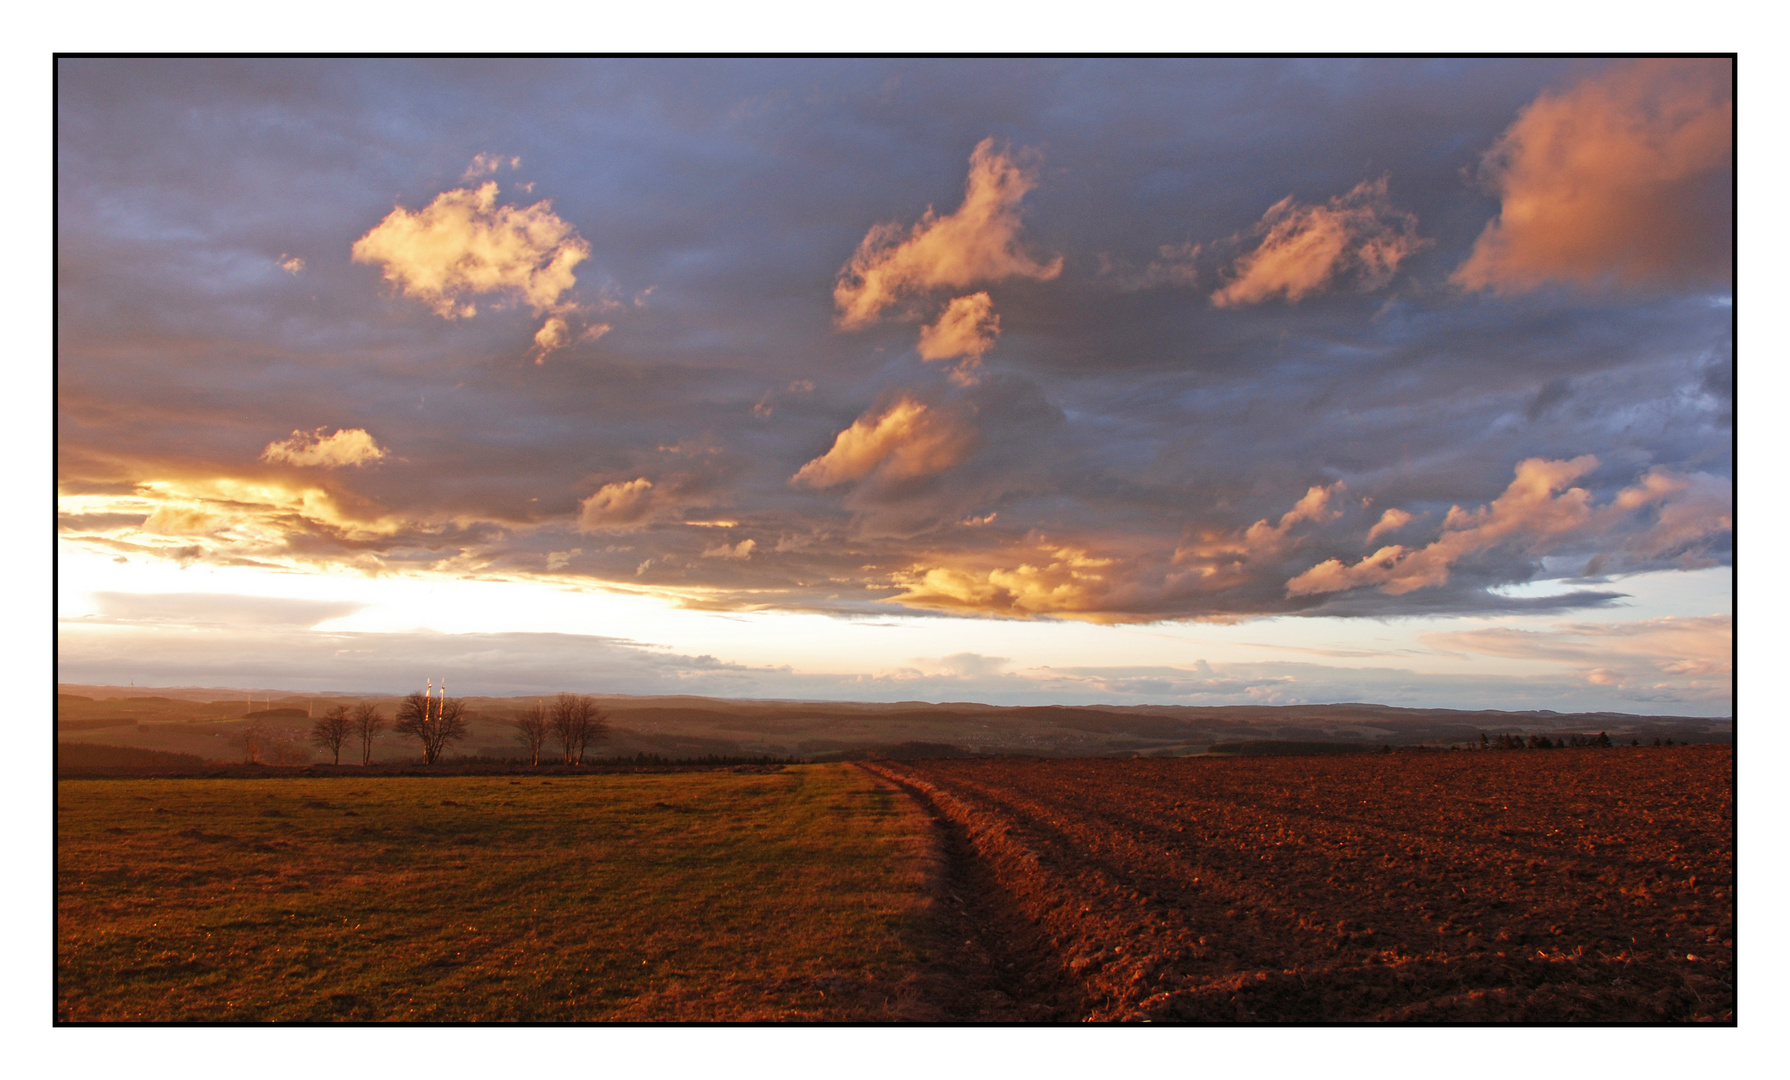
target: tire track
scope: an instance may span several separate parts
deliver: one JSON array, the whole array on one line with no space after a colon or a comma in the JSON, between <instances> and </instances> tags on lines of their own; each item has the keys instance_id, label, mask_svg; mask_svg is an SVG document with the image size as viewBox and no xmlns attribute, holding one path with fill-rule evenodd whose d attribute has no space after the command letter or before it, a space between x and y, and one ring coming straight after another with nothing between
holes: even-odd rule
<instances>
[{"instance_id":1,"label":"tire track","mask_svg":"<svg viewBox=\"0 0 1790 1080\"><path fill-rule=\"evenodd\" d=\"M971 823L957 805L940 805L952 800L930 785L871 763L858 763L860 768L897 788L916 801L933 821L941 868L934 886L936 923L932 939L926 943L931 962L908 991L923 1003L908 1011L912 1019L989 1022L1045 1022L1078 1018L1082 1008L1079 989L1047 961L1048 947L1037 939L1036 929L978 849Z\"/></svg>"}]
</instances>

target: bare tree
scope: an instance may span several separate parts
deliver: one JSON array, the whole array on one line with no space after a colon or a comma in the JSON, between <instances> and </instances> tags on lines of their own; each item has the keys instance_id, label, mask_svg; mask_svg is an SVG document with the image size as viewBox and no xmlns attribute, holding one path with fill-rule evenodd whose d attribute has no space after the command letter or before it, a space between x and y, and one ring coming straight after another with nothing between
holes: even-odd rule
<instances>
[{"instance_id":1,"label":"bare tree","mask_svg":"<svg viewBox=\"0 0 1790 1080\"><path fill-rule=\"evenodd\" d=\"M260 763L262 753L266 748L268 734L265 722L258 720L253 720L241 730L240 738L242 743L245 763L256 764Z\"/></svg>"},{"instance_id":2,"label":"bare tree","mask_svg":"<svg viewBox=\"0 0 1790 1080\"><path fill-rule=\"evenodd\" d=\"M268 735L267 742L272 751L274 763L282 765L303 764L309 760L310 752L303 747L299 732L295 729L284 727L273 727Z\"/></svg>"},{"instance_id":3,"label":"bare tree","mask_svg":"<svg viewBox=\"0 0 1790 1080\"><path fill-rule=\"evenodd\" d=\"M516 730L515 739L524 746L531 758L531 767L539 765L540 752L549 731L549 722L547 710L538 700L534 705L520 712L512 722Z\"/></svg>"},{"instance_id":4,"label":"bare tree","mask_svg":"<svg viewBox=\"0 0 1790 1080\"><path fill-rule=\"evenodd\" d=\"M329 709L324 716L314 721L309 737L311 743L321 749L332 754L332 763L338 765L342 746L354 729L348 706L336 705Z\"/></svg>"},{"instance_id":5,"label":"bare tree","mask_svg":"<svg viewBox=\"0 0 1790 1080\"><path fill-rule=\"evenodd\" d=\"M360 704L353 709L352 718L355 733L360 737L363 767L370 764L372 744L377 733L385 727L385 721L377 706L370 704Z\"/></svg>"},{"instance_id":6,"label":"bare tree","mask_svg":"<svg viewBox=\"0 0 1790 1080\"><path fill-rule=\"evenodd\" d=\"M400 699L393 731L418 738L423 750L425 765L433 765L449 745L465 737L468 727L462 699L434 698L419 691Z\"/></svg>"},{"instance_id":7,"label":"bare tree","mask_svg":"<svg viewBox=\"0 0 1790 1080\"><path fill-rule=\"evenodd\" d=\"M607 738L607 718L592 696L560 693L551 711L550 725L561 746L563 763L581 765L589 744Z\"/></svg>"}]
</instances>

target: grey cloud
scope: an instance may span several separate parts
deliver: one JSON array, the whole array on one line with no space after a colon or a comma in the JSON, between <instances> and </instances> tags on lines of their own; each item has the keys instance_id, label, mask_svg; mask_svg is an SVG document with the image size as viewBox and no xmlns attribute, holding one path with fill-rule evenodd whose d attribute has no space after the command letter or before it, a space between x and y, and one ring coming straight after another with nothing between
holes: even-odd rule
<instances>
[{"instance_id":1,"label":"grey cloud","mask_svg":"<svg viewBox=\"0 0 1790 1080\"><path fill-rule=\"evenodd\" d=\"M683 694L799 700L974 701L1013 705L1084 704L1297 704L1372 701L1390 705L1430 706L1438 699L1510 709L1624 710L1668 700L1684 715L1729 716L1732 696L1645 687L1599 686L1571 676L1432 675L1408 670L1299 663L1202 664L1183 668L1037 668L1008 673L929 676L912 669L881 675L807 675L776 667L751 667L669 652L618 638L557 634L357 634L247 626L196 630L181 644L145 628L111 628L101 636L63 627L58 640L58 679L70 683L114 684L129 678L141 685L275 686L294 691L397 692L444 675L456 694L507 695L568 691L631 694Z\"/></svg>"},{"instance_id":2,"label":"grey cloud","mask_svg":"<svg viewBox=\"0 0 1790 1080\"><path fill-rule=\"evenodd\" d=\"M191 558L450 564L466 572L545 573L550 552L583 551L552 572L645 586L702 586L718 607L775 594L786 608L854 613L887 608L894 573L1071 543L1166 581L1175 550L1202 532L1236 533L1285 513L1309 487L1343 482L1357 507L1225 591L1156 586L1114 600L1128 616L1171 618L1292 612L1371 616L1513 609L1489 588L1547 573L1534 552L1491 552L1439 589L1288 599L1283 583L1324 558L1360 559L1365 531L1390 506L1441 518L1498 497L1518 460L1596 455L1604 465L1588 482L1601 502L1649 468L1732 477L1732 308L1705 294L1462 296L1446 283L1499 205L1461 179L1536 95L1602 69L1598 61L530 61L62 60L58 108L59 480L71 494L128 491L137 481L280 478L255 460L272 439L321 426L370 430L391 456L377 469L305 479L378 533L286 514L277 550L223 548L202 535L179 549ZM1003 329L978 388L955 387L915 353L917 325L893 319L854 335L833 328L833 278L872 225L958 206L969 152L989 136L1038 151L1038 186L1026 195L1027 250L1065 256L1060 277L988 284ZM533 186L592 248L568 297L589 308L619 302L611 332L533 363L535 320L525 308L449 323L381 288L377 270L351 263L351 244L399 204L415 208L454 186L479 152L522 158L495 179ZM1382 174L1432 244L1405 259L1388 291L1216 310L1191 288L1116 289L1100 258L1145 276L1153 262L1214 285L1229 237L1246 232L1281 195L1315 205ZM907 490L861 495L790 488L788 478L877 401L913 393L974 418L977 449L960 464ZM580 503L604 485L642 477L679 492L678 512L597 544L577 529ZM97 510L69 527L128 553L146 549L118 514ZM1546 605L1606 605L1611 591L1590 587ZM702 559L703 550L750 540L750 560ZM1673 559L1588 550L1627 570ZM1699 557L1726 562L1732 542L1716 537ZM278 270L281 253L305 258L303 275Z\"/></svg>"},{"instance_id":3,"label":"grey cloud","mask_svg":"<svg viewBox=\"0 0 1790 1080\"><path fill-rule=\"evenodd\" d=\"M64 682L102 681L127 671L140 684L163 685L195 679L212 686L276 685L293 689L392 692L421 683L424 678L447 678L458 693L495 695L564 690L627 693L687 693L720 696L749 695L759 690L761 682L751 670L705 657L676 656L622 639L560 634L437 634L308 632L241 625L193 632L183 644L143 629L87 636L65 629L59 642L58 675Z\"/></svg>"},{"instance_id":4,"label":"grey cloud","mask_svg":"<svg viewBox=\"0 0 1790 1080\"><path fill-rule=\"evenodd\" d=\"M109 618L131 622L157 622L201 625L222 624L311 627L325 621L350 615L364 608L363 604L345 601L326 601L204 593L164 594L145 594L98 592L92 595L102 613Z\"/></svg>"},{"instance_id":5,"label":"grey cloud","mask_svg":"<svg viewBox=\"0 0 1790 1080\"><path fill-rule=\"evenodd\" d=\"M1535 394L1525 412L1526 417L1532 422L1540 418L1569 397L1571 392L1571 381L1565 378L1556 378L1548 382Z\"/></svg>"}]
</instances>

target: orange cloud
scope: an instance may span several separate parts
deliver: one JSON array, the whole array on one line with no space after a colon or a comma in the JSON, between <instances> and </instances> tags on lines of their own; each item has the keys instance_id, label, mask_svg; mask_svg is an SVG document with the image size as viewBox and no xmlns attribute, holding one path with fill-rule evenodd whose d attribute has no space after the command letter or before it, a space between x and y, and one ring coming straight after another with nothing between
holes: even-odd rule
<instances>
[{"instance_id":1,"label":"orange cloud","mask_svg":"<svg viewBox=\"0 0 1790 1080\"><path fill-rule=\"evenodd\" d=\"M1398 508L1391 508L1386 510L1377 523L1371 528L1366 537L1367 542L1371 542L1377 537L1385 533L1397 531L1410 522L1415 517L1410 513Z\"/></svg>"},{"instance_id":2,"label":"orange cloud","mask_svg":"<svg viewBox=\"0 0 1790 1080\"><path fill-rule=\"evenodd\" d=\"M363 429L341 429L325 437L323 427L311 432L294 431L287 440L270 443L262 453L261 460L269 463L327 467L358 466L385 458L388 453Z\"/></svg>"},{"instance_id":3,"label":"orange cloud","mask_svg":"<svg viewBox=\"0 0 1790 1080\"><path fill-rule=\"evenodd\" d=\"M840 274L834 292L839 327L853 330L873 323L882 311L905 296L939 287L963 288L979 282L994 282L1016 277L1049 280L1061 273L1062 257L1040 263L1019 250L1016 239L1020 228L1019 202L1036 183L1035 176L987 138L972 153L963 204L949 215L939 216L930 208L906 233L897 222L872 227Z\"/></svg>"},{"instance_id":4,"label":"orange cloud","mask_svg":"<svg viewBox=\"0 0 1790 1080\"><path fill-rule=\"evenodd\" d=\"M1656 468L1601 508L1593 505L1587 489L1567 486L1597 467L1598 458L1588 455L1565 461L1534 458L1521 461L1507 490L1490 504L1470 513L1455 505L1444 520L1441 537L1424 547L1385 546L1350 566L1337 559L1326 560L1287 582L1288 596L1323 594L1374 585L1390 596L1447 583L1451 567L1469 555L1509 543L1519 543L1538 553L1562 538L1602 535L1615 529L1643 507L1660 505L1656 524L1628 542L1624 549L1642 558L1689 552L1701 540L1732 527L1731 512L1723 513L1721 484L1713 478L1682 478Z\"/></svg>"},{"instance_id":5,"label":"orange cloud","mask_svg":"<svg viewBox=\"0 0 1790 1080\"><path fill-rule=\"evenodd\" d=\"M1553 280L1585 285L1728 280L1732 247L1732 176L1733 68L1727 59L1627 61L1558 95L1544 94L1524 109L1485 158L1484 174L1501 195L1500 215L1486 226L1468 258L1451 278L1466 289L1519 293Z\"/></svg>"},{"instance_id":6,"label":"orange cloud","mask_svg":"<svg viewBox=\"0 0 1790 1080\"><path fill-rule=\"evenodd\" d=\"M497 154L477 153L463 174L462 181L469 181L495 173L506 163L512 170L520 166L520 156L512 156L506 159L503 155Z\"/></svg>"},{"instance_id":7,"label":"orange cloud","mask_svg":"<svg viewBox=\"0 0 1790 1080\"><path fill-rule=\"evenodd\" d=\"M566 320L559 316L552 316L547 319L535 335L534 340L537 350L535 361L537 365L542 363L546 355L566 345L571 339L571 334Z\"/></svg>"},{"instance_id":8,"label":"orange cloud","mask_svg":"<svg viewBox=\"0 0 1790 1080\"><path fill-rule=\"evenodd\" d=\"M448 522L427 523L403 518L354 493L275 477L248 479L213 477L139 481L122 494L60 496L59 511L74 521L87 516L136 519L138 523L64 529L65 536L88 547L164 558L298 568L336 561L376 570L380 560L363 555L367 546L383 544L404 531L437 532L453 526ZM319 551L333 546L337 555L319 557Z\"/></svg>"},{"instance_id":9,"label":"orange cloud","mask_svg":"<svg viewBox=\"0 0 1790 1080\"><path fill-rule=\"evenodd\" d=\"M924 362L962 358L962 362L951 371L951 379L960 385L974 385L977 380L975 370L1000 333L1000 317L994 313L989 293L980 292L952 300L935 324L922 327L919 339L919 355Z\"/></svg>"},{"instance_id":10,"label":"orange cloud","mask_svg":"<svg viewBox=\"0 0 1790 1080\"><path fill-rule=\"evenodd\" d=\"M642 476L631 481L607 483L590 496L582 500L578 528L583 531L596 531L638 524L650 517L658 507L653 484Z\"/></svg>"},{"instance_id":11,"label":"orange cloud","mask_svg":"<svg viewBox=\"0 0 1790 1080\"><path fill-rule=\"evenodd\" d=\"M1234 613L1211 610L1206 599L1249 584L1262 575L1261 564L1273 565L1298 542L1291 534L1296 524L1329 522L1342 515L1332 502L1345 489L1341 482L1326 487L1314 485L1272 526L1266 518L1243 530L1215 530L1177 547L1170 559L1167 552L1110 535L1092 542L1049 543L1040 535L996 551L947 551L930 553L925 560L891 576L890 581L902 591L891 599L908 606L1025 618L1054 617L1105 623L1143 622L1189 616L1232 620ZM986 524L971 518L960 525ZM1091 553L1090 547L1105 548L1102 554Z\"/></svg>"},{"instance_id":12,"label":"orange cloud","mask_svg":"<svg viewBox=\"0 0 1790 1080\"><path fill-rule=\"evenodd\" d=\"M1256 248L1235 261L1232 282L1211 295L1211 302L1219 307L1262 302L1280 294L1290 303L1326 290L1339 275L1352 272L1360 291L1372 291L1388 284L1405 258L1431 241L1418 237L1416 215L1394 208L1389 200L1387 178L1363 182L1346 194L1331 198L1326 205L1301 205L1288 196L1270 207L1255 230L1263 237Z\"/></svg>"},{"instance_id":13,"label":"orange cloud","mask_svg":"<svg viewBox=\"0 0 1790 1080\"><path fill-rule=\"evenodd\" d=\"M1288 595L1314 595L1374 584L1392 596L1447 582L1450 567L1463 557L1518 536L1543 537L1576 531L1591 521L1590 493L1583 488L1565 486L1597 467L1597 458L1587 455L1566 462L1533 458L1519 463L1512 484L1489 506L1470 513L1454 505L1445 520L1441 537L1424 548L1412 550L1399 545L1385 546L1350 567L1335 558L1321 563L1287 582Z\"/></svg>"},{"instance_id":14,"label":"orange cloud","mask_svg":"<svg viewBox=\"0 0 1790 1080\"><path fill-rule=\"evenodd\" d=\"M170 536L211 534L230 523L228 517L191 506L163 505L154 509L144 521L140 529L145 532Z\"/></svg>"},{"instance_id":15,"label":"orange cloud","mask_svg":"<svg viewBox=\"0 0 1790 1080\"><path fill-rule=\"evenodd\" d=\"M561 296L575 285L574 267L589 256L590 248L569 223L556 216L546 200L524 208L497 204L498 184L489 181L476 189L459 188L440 193L428 207L414 213L399 207L352 245L353 261L381 265L386 280L446 318L471 317L477 312L469 297L490 294L526 302L537 314L555 307Z\"/></svg>"},{"instance_id":16,"label":"orange cloud","mask_svg":"<svg viewBox=\"0 0 1790 1080\"><path fill-rule=\"evenodd\" d=\"M1266 519L1259 520L1244 532L1245 551L1252 553L1268 553L1278 550L1284 543L1293 525L1305 521L1319 522L1333 520L1341 515L1342 511L1329 509L1329 499L1344 490L1346 486L1340 481L1328 487L1312 486L1290 511L1283 515L1276 526L1269 526Z\"/></svg>"},{"instance_id":17,"label":"orange cloud","mask_svg":"<svg viewBox=\"0 0 1790 1080\"><path fill-rule=\"evenodd\" d=\"M1611 514L1636 511L1646 507L1657 507L1655 525L1624 545L1625 553L1643 559L1677 556L1683 562L1694 564L1703 541L1713 534L1732 530L1732 482L1705 474L1679 475L1658 467L1642 477L1639 483L1619 493L1611 508Z\"/></svg>"},{"instance_id":18,"label":"orange cloud","mask_svg":"<svg viewBox=\"0 0 1790 1080\"><path fill-rule=\"evenodd\" d=\"M1247 564L1275 559L1299 542L1291 536L1293 527L1302 522L1322 523L1340 517L1343 510L1331 508L1331 500L1347 489L1339 480L1328 487L1314 485L1272 526L1267 519L1259 520L1244 530L1203 528L1185 539L1174 549L1170 564L1185 569L1176 575L1186 581L1197 581L1204 589L1221 588L1242 583L1250 577Z\"/></svg>"},{"instance_id":19,"label":"orange cloud","mask_svg":"<svg viewBox=\"0 0 1790 1080\"><path fill-rule=\"evenodd\" d=\"M1030 618L1049 615L1105 621L1106 594L1112 589L1105 569L1114 565L1114 559L1094 557L1078 547L1038 547L1031 560L1011 567L920 566L893 576L893 581L905 591L891 598L896 602L915 607Z\"/></svg>"},{"instance_id":20,"label":"orange cloud","mask_svg":"<svg viewBox=\"0 0 1790 1080\"><path fill-rule=\"evenodd\" d=\"M700 553L701 557L708 558L720 558L734 560L748 560L756 547L756 541L752 539L746 539L734 545L728 545L724 542L711 546Z\"/></svg>"},{"instance_id":21,"label":"orange cloud","mask_svg":"<svg viewBox=\"0 0 1790 1080\"><path fill-rule=\"evenodd\" d=\"M865 414L837 436L829 452L808 462L791 479L792 484L820 489L872 476L880 482L899 482L939 473L966 460L974 442L974 433L966 425L919 402L904 396L878 415Z\"/></svg>"}]
</instances>

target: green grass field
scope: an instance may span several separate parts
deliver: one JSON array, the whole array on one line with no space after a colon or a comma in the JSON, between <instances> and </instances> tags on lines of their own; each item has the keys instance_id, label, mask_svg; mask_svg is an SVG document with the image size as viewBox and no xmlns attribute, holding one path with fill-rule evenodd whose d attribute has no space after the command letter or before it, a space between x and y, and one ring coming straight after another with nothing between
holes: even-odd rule
<instances>
[{"instance_id":1,"label":"green grass field","mask_svg":"<svg viewBox=\"0 0 1790 1080\"><path fill-rule=\"evenodd\" d=\"M851 766L818 765L766 773L712 772L584 777L59 781L56 1018L65 1021L876 1019L908 1015L916 971L925 958L927 882L934 869L925 819L901 796Z\"/></svg>"}]
</instances>

